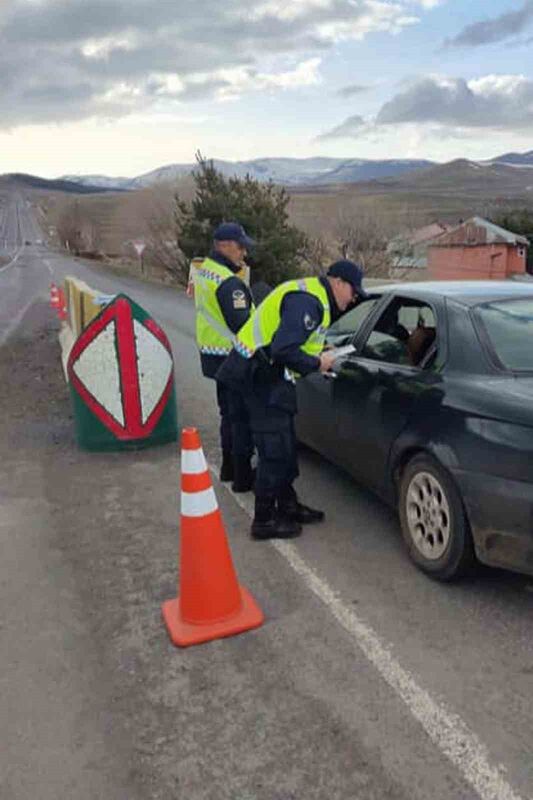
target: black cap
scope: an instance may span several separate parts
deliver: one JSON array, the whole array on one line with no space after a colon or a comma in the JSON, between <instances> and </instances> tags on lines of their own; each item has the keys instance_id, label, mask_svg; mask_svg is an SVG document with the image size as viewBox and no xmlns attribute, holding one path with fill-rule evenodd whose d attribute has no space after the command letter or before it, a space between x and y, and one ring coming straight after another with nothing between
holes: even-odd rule
<instances>
[{"instance_id":1,"label":"black cap","mask_svg":"<svg viewBox=\"0 0 533 800\"><path fill-rule=\"evenodd\" d=\"M364 299L368 296L362 286L363 272L362 268L357 264L349 260L344 259L334 262L329 268L327 272L328 276L339 278L346 282L350 283L353 288L361 299Z\"/></svg>"},{"instance_id":2,"label":"black cap","mask_svg":"<svg viewBox=\"0 0 533 800\"><path fill-rule=\"evenodd\" d=\"M234 241L247 248L251 248L255 245L255 241L247 235L243 227L239 223L233 222L226 222L219 225L214 232L213 237L215 241Z\"/></svg>"}]
</instances>

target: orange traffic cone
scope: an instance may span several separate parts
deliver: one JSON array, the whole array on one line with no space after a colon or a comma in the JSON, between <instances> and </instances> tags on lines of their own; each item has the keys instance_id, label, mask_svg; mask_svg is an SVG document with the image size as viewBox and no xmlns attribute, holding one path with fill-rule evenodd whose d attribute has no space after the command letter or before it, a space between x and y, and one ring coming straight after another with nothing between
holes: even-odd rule
<instances>
[{"instance_id":1,"label":"orange traffic cone","mask_svg":"<svg viewBox=\"0 0 533 800\"><path fill-rule=\"evenodd\" d=\"M172 642L179 646L187 646L237 634L261 625L264 620L262 612L249 592L238 583L221 515L213 488L197 430L190 428L182 430L180 585L178 597L162 604L162 614Z\"/></svg>"},{"instance_id":2,"label":"orange traffic cone","mask_svg":"<svg viewBox=\"0 0 533 800\"><path fill-rule=\"evenodd\" d=\"M59 301L59 291L57 286L53 282L50 286L50 305L53 309L57 309Z\"/></svg>"},{"instance_id":3,"label":"orange traffic cone","mask_svg":"<svg viewBox=\"0 0 533 800\"><path fill-rule=\"evenodd\" d=\"M66 297L63 288L59 288L57 291L57 304L56 306L57 310L57 314L60 321L65 321L67 318Z\"/></svg>"}]
</instances>

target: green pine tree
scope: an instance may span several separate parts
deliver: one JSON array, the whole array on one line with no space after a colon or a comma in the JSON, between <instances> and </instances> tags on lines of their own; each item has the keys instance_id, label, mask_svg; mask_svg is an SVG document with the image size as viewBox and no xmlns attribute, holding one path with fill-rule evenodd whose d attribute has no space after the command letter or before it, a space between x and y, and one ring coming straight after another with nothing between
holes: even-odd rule
<instances>
[{"instance_id":1,"label":"green pine tree","mask_svg":"<svg viewBox=\"0 0 533 800\"><path fill-rule=\"evenodd\" d=\"M244 178L226 177L198 153L196 157L198 165L193 174L196 193L191 204L186 204L177 194L175 214L178 244L187 264L194 257L207 255L212 246L213 232L221 222L238 221L257 243L246 259L253 271L252 282L265 281L273 286L284 280L297 276L300 271L301 256L308 244L305 235L290 223L287 208L290 198L284 189L276 187L272 182L261 183L248 175Z\"/></svg>"}]
</instances>

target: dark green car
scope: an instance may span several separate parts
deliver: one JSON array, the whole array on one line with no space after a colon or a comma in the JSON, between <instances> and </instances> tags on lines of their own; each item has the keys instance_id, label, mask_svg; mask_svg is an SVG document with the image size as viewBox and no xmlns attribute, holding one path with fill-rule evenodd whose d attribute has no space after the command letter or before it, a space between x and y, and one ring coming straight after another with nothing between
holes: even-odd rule
<instances>
[{"instance_id":1,"label":"dark green car","mask_svg":"<svg viewBox=\"0 0 533 800\"><path fill-rule=\"evenodd\" d=\"M298 439L348 471L359 481L398 508L402 531L411 558L425 572L444 581L459 576L477 559L486 564L533 574L533 283L508 281L407 283L383 286L332 326L328 334L329 346L354 344L355 352L338 360L333 377L316 373L298 382L299 411L296 421Z\"/></svg>"}]
</instances>

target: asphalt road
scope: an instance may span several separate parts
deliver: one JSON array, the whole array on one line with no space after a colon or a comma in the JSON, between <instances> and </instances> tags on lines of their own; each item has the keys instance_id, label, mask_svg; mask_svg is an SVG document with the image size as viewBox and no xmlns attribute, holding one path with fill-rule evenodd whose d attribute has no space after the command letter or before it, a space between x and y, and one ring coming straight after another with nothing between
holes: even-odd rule
<instances>
[{"instance_id":1,"label":"asphalt road","mask_svg":"<svg viewBox=\"0 0 533 800\"><path fill-rule=\"evenodd\" d=\"M253 543L248 537L250 498L236 497L215 481L241 580L252 590L266 614L267 624L253 633L181 652L170 647L159 619L159 603L173 590L172 555L177 545L176 512L177 458L173 448L103 457L79 455L73 442L64 394L55 412L49 401L42 411L45 429L48 409L58 452L42 444L42 470L32 447L19 412L20 445L3 453L3 514L0 582L4 665L0 709L6 745L0 758L7 800L105 797L274 799L305 798L508 799L533 797L532 619L533 579L487 568L459 585L440 585L423 576L406 560L395 515L343 473L309 451L303 451L298 489L302 499L327 510L326 524L308 528L296 543ZM32 302L48 297L48 284L74 273L103 292L124 291L152 313L163 326L173 346L181 423L199 426L208 461L218 462L217 422L212 384L201 377L192 336L194 314L189 299L176 291L111 274L33 243L40 236L24 198L16 198L0 225L10 243L10 262L0 270L0 342L17 364L20 333L41 338L32 358L46 358L42 328L34 319ZM51 689L47 672L37 666L47 655L78 662L78 679L61 677L59 665ZM93 570L91 629L78 610L87 589L87 569L81 575L79 548ZM24 608L31 595L33 609L42 609L51 635L37 640L30 634L40 620ZM122 637L116 638L110 620L126 618ZM79 543L70 534L85 519ZM104 643L97 659L90 637ZM30 774L43 774L36 793ZM61 395L61 384L50 384L48 392ZM31 430L31 401L24 412ZM99 606L108 591L108 612ZM82 723L83 747L75 737ZM69 553L68 567L57 553Z\"/></svg>"}]
</instances>

